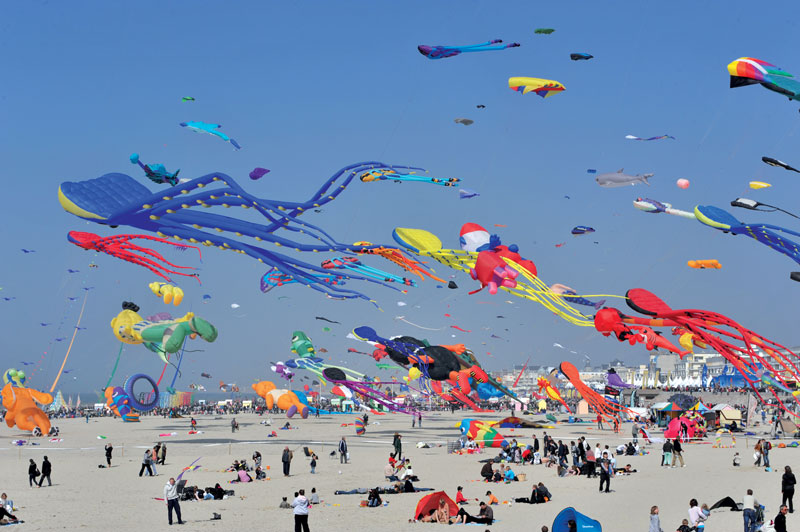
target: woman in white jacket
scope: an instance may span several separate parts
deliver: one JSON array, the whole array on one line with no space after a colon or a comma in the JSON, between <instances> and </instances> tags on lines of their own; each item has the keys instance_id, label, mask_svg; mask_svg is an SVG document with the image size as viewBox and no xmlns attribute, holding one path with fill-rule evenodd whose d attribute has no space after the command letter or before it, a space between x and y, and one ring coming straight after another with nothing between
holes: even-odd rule
<instances>
[{"instance_id":1,"label":"woman in white jacket","mask_svg":"<svg viewBox=\"0 0 800 532\"><path fill-rule=\"evenodd\" d=\"M300 489L297 496L292 503L295 522L295 532L305 532L309 532L308 518L309 506L309 502L305 495L304 489Z\"/></svg>"}]
</instances>

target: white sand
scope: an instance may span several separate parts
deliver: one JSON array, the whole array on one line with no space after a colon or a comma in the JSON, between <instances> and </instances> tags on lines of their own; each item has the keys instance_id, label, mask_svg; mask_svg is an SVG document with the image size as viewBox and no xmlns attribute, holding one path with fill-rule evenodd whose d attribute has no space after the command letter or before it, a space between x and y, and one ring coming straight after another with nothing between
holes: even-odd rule
<instances>
[{"instance_id":1,"label":"white sand","mask_svg":"<svg viewBox=\"0 0 800 532\"><path fill-rule=\"evenodd\" d=\"M800 450L772 448L771 463L779 472L768 473L752 466L752 442L739 438L737 445L744 467L732 468L733 449L715 449L710 445L685 445L686 468L660 469L660 445L654 443L648 456L619 457L619 466L630 462L639 472L631 476L613 478L611 495L598 493L599 480L580 477L556 478L555 470L537 466L516 466L515 471L527 474L527 481L507 485L476 482L481 465L478 460L493 454L467 456L447 455L445 447L415 449L417 441L442 441L459 437L455 425L463 416L436 414L425 419L423 429L411 429L408 415L371 416L366 436L356 437L352 426L341 427L341 423L354 421L352 415L291 420L299 430L277 431L279 437L268 439L257 415L237 416L242 431L230 434L230 415L215 421L211 415L196 418L204 434L188 436L189 419L142 418L142 423L126 423L106 417L86 424L84 419L57 420L64 442L51 444L40 438L40 446L12 447L10 440L27 436L4 427L0 447L1 491L6 491L19 509L16 516L25 520L24 530L155 530L167 527L166 504L153 498L162 497L164 483L201 455L201 469L186 475L189 485L213 486L216 481L237 494L228 500L183 502L181 506L187 529L246 530L293 530L293 511L277 509L282 495L291 498L296 489L316 487L324 503L310 510L310 530L419 530L432 525L407 523L421 494L384 495L388 507L360 508L361 495L333 496L333 490L386 485L382 474L395 430L404 436L404 451L412 460L414 471L421 479L417 486L443 489L454 499L457 485L463 485L466 498L483 498L488 488L502 501L529 495L532 481L543 481L553 494L553 502L537 505L496 505L494 530L539 530L543 524L551 525L555 514L568 505L600 521L607 532L647 531L651 505L660 505L663 531L673 532L686 516L690 497L710 505L727 494L740 501L746 489L752 487L771 519L777 512L780 501L780 473L785 465L794 465ZM272 480L247 484L226 484L235 474L222 471L236 458L250 459L253 451L260 450ZM549 433L567 442L584 434L594 443L617 445L630 434L630 425L624 425L622 437L584 425L560 425ZM161 439L168 443L167 466L158 466L158 477L137 477L144 448L159 440L158 434L175 431L178 435ZM53 488L29 489L26 476L29 457L39 462L45 453L53 464ZM709 532L742 530L742 513L714 511L706 526ZM352 462L347 466L328 456L342 435L347 436ZM280 456L285 444L295 451L290 478L282 477ZM317 474L312 476L301 445L310 445L319 455ZM503 434L515 436L521 444L529 443L532 431L541 439L542 431L502 429ZM111 470L96 467L105 463L103 445L107 441L116 447ZM210 521L213 511L222 514L222 521ZM476 502L466 508L475 515L479 509ZM794 515L789 516L789 530L796 528ZM274 429L286 419L274 416Z\"/></svg>"}]
</instances>

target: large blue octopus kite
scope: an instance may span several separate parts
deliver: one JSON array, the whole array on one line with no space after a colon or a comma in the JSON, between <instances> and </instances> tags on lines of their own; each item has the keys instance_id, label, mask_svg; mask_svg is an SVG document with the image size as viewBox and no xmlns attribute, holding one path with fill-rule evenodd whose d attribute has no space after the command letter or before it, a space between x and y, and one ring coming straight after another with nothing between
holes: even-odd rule
<instances>
[{"instance_id":1,"label":"large blue octopus kite","mask_svg":"<svg viewBox=\"0 0 800 532\"><path fill-rule=\"evenodd\" d=\"M202 244L245 254L330 297L343 299L354 298L371 299L357 291L341 288L341 283L323 283L318 276L363 280L401 290L383 282L353 273L341 274L296 259L292 257L223 235L228 232L238 237L247 237L300 251L350 253L376 246L358 246L340 243L321 228L298 219L306 210L318 208L336 198L356 176L371 170L422 170L414 167L389 166L379 162L372 161L352 164L334 173L305 203L258 198L248 193L231 177L222 173L210 173L154 194L127 174L109 173L95 179L77 182L63 182L59 188L59 201L66 211L85 220L113 227L124 225L155 233L162 237ZM191 211L195 207L211 208L216 206L254 209L266 219L267 223L259 224L217 214ZM322 244L302 244L277 235L279 229L300 233L317 240Z\"/></svg>"}]
</instances>

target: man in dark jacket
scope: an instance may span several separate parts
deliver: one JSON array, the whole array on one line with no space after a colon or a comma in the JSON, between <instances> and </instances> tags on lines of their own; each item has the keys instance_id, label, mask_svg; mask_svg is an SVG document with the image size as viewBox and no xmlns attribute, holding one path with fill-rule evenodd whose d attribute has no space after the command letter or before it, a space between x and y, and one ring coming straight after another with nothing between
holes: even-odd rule
<instances>
[{"instance_id":1,"label":"man in dark jacket","mask_svg":"<svg viewBox=\"0 0 800 532\"><path fill-rule=\"evenodd\" d=\"M340 456L340 463L348 463L348 459L347 455L348 453L347 449L347 445L345 437L342 437L340 441L338 449Z\"/></svg>"},{"instance_id":2,"label":"man in dark jacket","mask_svg":"<svg viewBox=\"0 0 800 532\"><path fill-rule=\"evenodd\" d=\"M290 473L290 463L293 458L293 454L287 445L282 454L282 459L281 459L283 467L283 472L284 476L288 477Z\"/></svg>"},{"instance_id":3,"label":"man in dark jacket","mask_svg":"<svg viewBox=\"0 0 800 532\"><path fill-rule=\"evenodd\" d=\"M50 477L51 473L51 464L49 461L47 456L43 456L43 462L41 468L41 476L39 480L38 486L41 487L46 476L48 482L48 486L52 486Z\"/></svg>"},{"instance_id":4,"label":"man in dark jacket","mask_svg":"<svg viewBox=\"0 0 800 532\"><path fill-rule=\"evenodd\" d=\"M533 451L534 453L539 451L540 450L540 446L539 441L535 435L534 433L533 438Z\"/></svg>"},{"instance_id":5,"label":"man in dark jacket","mask_svg":"<svg viewBox=\"0 0 800 532\"><path fill-rule=\"evenodd\" d=\"M786 514L788 510L787 506L782 505L777 515L774 520L774 528L775 532L786 532Z\"/></svg>"},{"instance_id":6,"label":"man in dark jacket","mask_svg":"<svg viewBox=\"0 0 800 532\"><path fill-rule=\"evenodd\" d=\"M686 467L682 455L682 446L680 442L679 438L676 437L673 442L672 461L671 466L675 467L677 460L680 460L681 467Z\"/></svg>"}]
</instances>

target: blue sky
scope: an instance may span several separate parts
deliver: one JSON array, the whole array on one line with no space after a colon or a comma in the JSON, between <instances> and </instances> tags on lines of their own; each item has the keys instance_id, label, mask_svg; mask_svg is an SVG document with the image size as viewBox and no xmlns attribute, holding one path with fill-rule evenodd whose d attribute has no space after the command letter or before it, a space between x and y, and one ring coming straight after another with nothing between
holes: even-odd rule
<instances>
[{"instance_id":1,"label":"blue sky","mask_svg":"<svg viewBox=\"0 0 800 532\"><path fill-rule=\"evenodd\" d=\"M717 233L692 221L637 212L630 202L642 195L689 209L698 203L724 206L739 195L791 209L799 188L796 175L761 163L764 154L798 165L798 104L757 86L729 90L726 64L741 56L753 56L800 73L790 3L777 2L754 13L752 4L605 2L440 2L271 2L5 3L0 8L0 47L5 74L0 89L0 142L6 194L0 215L4 236L0 270L1 302L4 367L37 362L31 385L48 389L63 358L80 307L81 287L91 287L83 320L62 381L65 391L94 390L105 384L119 347L108 326L123 300L137 301L145 315L167 310L146 288L156 278L144 269L70 245L65 238L69 230L114 234L136 231L90 225L62 211L56 199L58 183L125 171L156 190L127 159L132 152L191 178L217 170L236 177L250 191L262 197L304 200L336 169L362 159L421 166L437 177L458 177L481 197L460 201L455 190L419 184L356 183L312 219L339 240L390 243L393 227L421 227L435 232L448 247L458 247L458 228L469 220L497 230L505 243L517 243L547 283L565 283L584 293L623 294L627 288L646 287L676 307L716 310L785 345L797 345L795 285L787 277L796 264L756 242ZM474 286L465 274L457 274L458 291L438 289L428 281L404 295L372 285L356 286L380 301L383 313L364 301L331 301L308 289L292 286L264 295L257 289L262 266L242 256L204 248L202 287L183 281L188 296L179 311L193 310L220 327L217 343L193 342L178 387L199 381L200 371L242 386L269 374L268 362L287 359L292 330L305 330L333 361L375 373L370 361L345 352L360 345L343 338L353 326L371 325L384 334L412 334L440 343L466 342L490 370L521 363L552 364L589 354L596 363L618 357L631 363L647 361L647 352L562 322L534 303L485 294L466 295ZM520 48L431 61L416 52L417 44L471 44L495 38L523 44ZM650 187L601 189L585 170L614 171L623 167L630 173L654 172ZM508 76L531 76L560 80L567 90L546 100L508 90ZM156 356L141 347L126 347L117 375L161 372ZM244 147L238 152L214 137L194 134L177 125L187 119L218 123ZM793 226L788 216L738 211L739 219ZM474 332L425 332L393 319L399 315L432 329L455 324ZM686 260L715 257L724 265L721 271L692 271ZM675 135L677 141L631 142L624 135ZM195 255L164 251L169 259L196 266ZM273 170L257 183L246 177L255 165ZM770 190L750 191L746 185L753 178L774 184ZM593 236L571 237L575 224L595 227ZM343 322L325 333L315 315ZM573 63L569 52L590 52L596 59ZM476 120L469 128L452 123L457 116ZM533 35L536 27L556 28L552 36ZM693 183L685 192L674 185L683 176ZM394 272L390 264L369 262Z\"/></svg>"}]
</instances>

